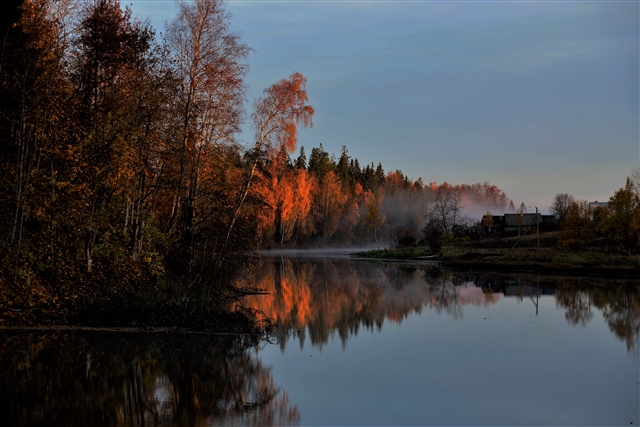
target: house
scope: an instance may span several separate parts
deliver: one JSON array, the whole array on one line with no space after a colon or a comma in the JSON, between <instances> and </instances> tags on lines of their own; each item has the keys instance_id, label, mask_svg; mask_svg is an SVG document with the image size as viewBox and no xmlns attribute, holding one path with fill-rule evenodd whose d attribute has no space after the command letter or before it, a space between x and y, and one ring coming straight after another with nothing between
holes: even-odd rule
<instances>
[{"instance_id":1,"label":"house","mask_svg":"<svg viewBox=\"0 0 640 427\"><path fill-rule=\"evenodd\" d=\"M547 231L554 231L556 228L556 221L557 219L555 215L543 215L541 216L542 222L540 225L540 231L546 232Z\"/></svg>"},{"instance_id":2,"label":"house","mask_svg":"<svg viewBox=\"0 0 640 427\"><path fill-rule=\"evenodd\" d=\"M555 229L556 223L556 217L553 215L543 215L539 213L508 213L501 215L492 215L493 223L492 227L489 227L490 230L497 229L500 234L507 233L522 231L528 228L534 230L539 226L541 231L551 231ZM485 215L482 220L482 224L486 224L487 216Z\"/></svg>"},{"instance_id":3,"label":"house","mask_svg":"<svg viewBox=\"0 0 640 427\"><path fill-rule=\"evenodd\" d=\"M533 230L540 223L542 222L541 214L531 213L521 213L506 214L504 215L505 219L504 231L506 232L522 230L525 228L531 227Z\"/></svg>"}]
</instances>

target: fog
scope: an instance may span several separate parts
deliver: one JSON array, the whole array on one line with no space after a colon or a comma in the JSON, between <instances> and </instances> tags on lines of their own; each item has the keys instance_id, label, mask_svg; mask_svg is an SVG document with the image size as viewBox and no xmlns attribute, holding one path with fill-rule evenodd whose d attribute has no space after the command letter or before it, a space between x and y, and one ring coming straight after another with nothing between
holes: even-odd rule
<instances>
[{"instance_id":1,"label":"fog","mask_svg":"<svg viewBox=\"0 0 640 427\"><path fill-rule=\"evenodd\" d=\"M363 246L354 246L332 247L301 249L296 248L290 249L280 249L262 250L258 251L258 255L265 257L277 257L282 256L300 258L324 258L347 257L354 253L378 249L377 245L365 245ZM380 245L380 250L389 246L387 245Z\"/></svg>"}]
</instances>

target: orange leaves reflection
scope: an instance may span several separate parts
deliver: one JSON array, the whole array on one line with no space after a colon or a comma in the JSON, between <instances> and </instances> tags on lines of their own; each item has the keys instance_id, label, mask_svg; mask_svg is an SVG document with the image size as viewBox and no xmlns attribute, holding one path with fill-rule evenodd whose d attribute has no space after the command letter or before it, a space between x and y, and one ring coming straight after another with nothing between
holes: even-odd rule
<instances>
[{"instance_id":1,"label":"orange leaves reflection","mask_svg":"<svg viewBox=\"0 0 640 427\"><path fill-rule=\"evenodd\" d=\"M293 334L299 338L302 347L308 334L313 346L321 346L337 332L344 345L351 334L356 336L361 327L370 330L382 327L384 322L399 323L414 313L421 313L425 308L457 319L464 318L464 306L491 306L506 297L533 304L537 313L539 300L542 295L555 296L556 305L565 310L565 319L571 325L587 326L598 310L613 334L625 343L630 352L640 353L640 287L630 282L602 281L595 280L525 276L466 276L436 269L386 266L337 258L291 258L267 259L253 277L245 279L239 286L264 289L270 294L247 297L242 304L262 313L279 327L284 335ZM280 346L287 345L284 338Z\"/></svg>"},{"instance_id":2,"label":"orange leaves reflection","mask_svg":"<svg viewBox=\"0 0 640 427\"><path fill-rule=\"evenodd\" d=\"M244 281L239 286L264 289L270 294L247 297L242 304L261 312L278 326L287 331L303 331L307 328L313 345L323 345L336 330L345 343L350 334L356 334L362 325L367 329L380 328L385 320L399 323L412 313L420 313L424 306L448 313L457 318L462 315L461 309L462 305L490 305L501 299L501 294L485 293L470 283L453 284L451 277L431 277L422 270L407 268L385 267L367 263L353 262L346 259L312 259L280 258L266 261L253 277Z\"/></svg>"}]
</instances>

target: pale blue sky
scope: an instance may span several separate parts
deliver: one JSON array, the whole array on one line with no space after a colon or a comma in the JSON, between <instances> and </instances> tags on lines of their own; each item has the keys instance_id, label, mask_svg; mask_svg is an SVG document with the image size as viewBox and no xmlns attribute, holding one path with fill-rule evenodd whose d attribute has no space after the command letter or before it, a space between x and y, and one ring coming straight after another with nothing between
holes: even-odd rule
<instances>
[{"instance_id":1,"label":"pale blue sky","mask_svg":"<svg viewBox=\"0 0 640 427\"><path fill-rule=\"evenodd\" d=\"M307 150L322 143L326 150L338 154L344 144L361 163L382 162L386 171L400 169L412 178L456 184L489 181L505 191L518 206L521 202L547 210L555 193L567 192L578 198L605 201L623 184L631 169L639 165L639 2L625 2L510 2L454 1L318 2L228 1L234 29L243 33L243 40L255 50L249 59L247 108L267 86L297 70L308 77L309 102L315 107L314 128L300 133L300 142ZM175 16L176 6L172 1L128 1L137 17L149 18L157 29ZM249 142L252 136L249 127L241 139Z\"/></svg>"}]
</instances>

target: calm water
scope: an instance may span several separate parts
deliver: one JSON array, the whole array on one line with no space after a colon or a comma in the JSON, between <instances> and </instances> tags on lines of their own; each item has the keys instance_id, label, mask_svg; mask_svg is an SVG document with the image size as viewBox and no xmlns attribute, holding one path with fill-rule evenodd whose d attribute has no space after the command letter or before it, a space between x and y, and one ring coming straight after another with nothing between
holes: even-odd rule
<instances>
[{"instance_id":1,"label":"calm water","mask_svg":"<svg viewBox=\"0 0 640 427\"><path fill-rule=\"evenodd\" d=\"M263 312L279 326L280 334L271 343L238 336L166 333L40 333L5 331L0 334L0 426L11 425L527 425L638 425L640 421L640 301L637 284L600 279L554 279L549 277L453 274L425 268L401 268L320 256L315 258L270 258L244 285L267 289L271 295L251 296L244 304Z\"/></svg>"}]
</instances>

